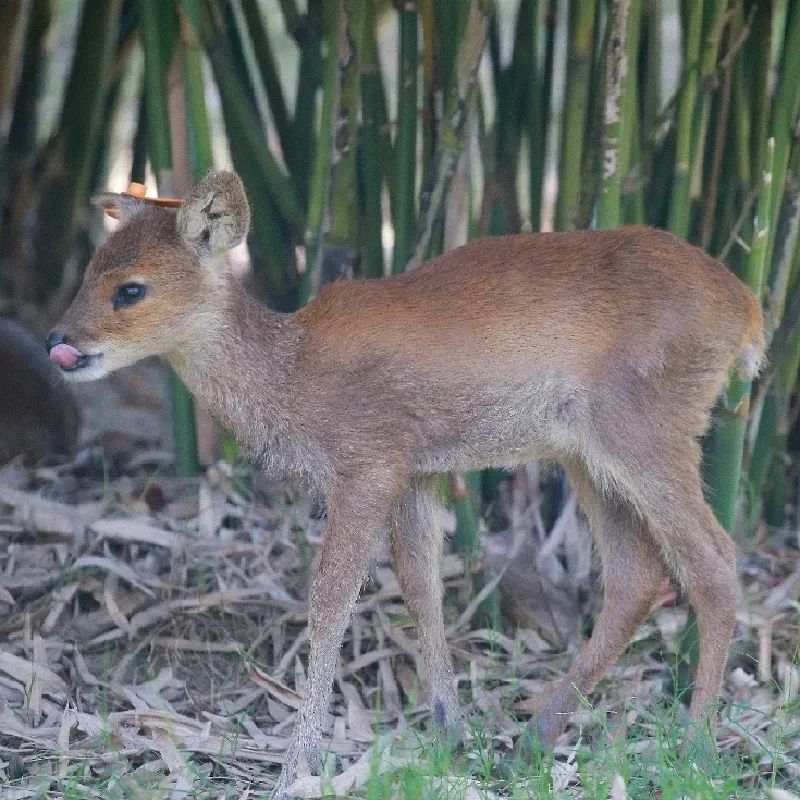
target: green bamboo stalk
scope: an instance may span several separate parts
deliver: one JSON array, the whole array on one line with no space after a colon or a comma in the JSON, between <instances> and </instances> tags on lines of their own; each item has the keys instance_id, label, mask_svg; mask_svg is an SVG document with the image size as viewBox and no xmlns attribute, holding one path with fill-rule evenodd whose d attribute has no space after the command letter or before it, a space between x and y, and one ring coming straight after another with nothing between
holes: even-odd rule
<instances>
[{"instance_id":1,"label":"green bamboo stalk","mask_svg":"<svg viewBox=\"0 0 800 800\"><path fill-rule=\"evenodd\" d=\"M51 11L50 0L33 0L27 20L17 87L25 87L24 91L17 90L13 99L13 109L7 138L0 141L0 208L5 208L8 196L13 196L19 175L34 155L37 138L39 103L43 72L46 36L51 23ZM0 246L6 247L8 243L3 231L5 221L4 214L0 214Z\"/></svg>"},{"instance_id":2,"label":"green bamboo stalk","mask_svg":"<svg viewBox=\"0 0 800 800\"><path fill-rule=\"evenodd\" d=\"M337 50L340 87L331 179L330 202L330 225L325 263L328 274L322 276L324 281L334 277L347 275L354 265L359 252L359 217L354 211L357 207L356 157L358 146L358 120L361 101L361 70L359 46L365 37L363 32L366 7L372 0L342 0L343 21L340 26L340 36Z\"/></svg>"},{"instance_id":3,"label":"green bamboo stalk","mask_svg":"<svg viewBox=\"0 0 800 800\"><path fill-rule=\"evenodd\" d=\"M212 46L207 50L223 101L228 100L226 115L240 132L241 136L258 167L261 176L268 186L270 194L283 217L297 231L302 231L305 223L303 212L298 202L293 185L266 144L262 124L245 88L237 77L236 71L230 56L221 49Z\"/></svg>"},{"instance_id":4,"label":"green bamboo stalk","mask_svg":"<svg viewBox=\"0 0 800 800\"><path fill-rule=\"evenodd\" d=\"M603 175L597 209L597 228L617 227L620 223L621 209L621 180L620 157L621 145L620 138L622 130L631 128L634 120L622 118L623 99L628 81L628 20L630 9L630 0L613 0L606 58L606 89L604 111Z\"/></svg>"},{"instance_id":5,"label":"green bamboo stalk","mask_svg":"<svg viewBox=\"0 0 800 800\"><path fill-rule=\"evenodd\" d=\"M193 179L198 182L213 166L213 155L211 133L205 99L205 85L203 73L203 54L200 35L200 0L183 0L179 8L181 12L181 30L184 84L189 148L189 164Z\"/></svg>"},{"instance_id":6,"label":"green bamboo stalk","mask_svg":"<svg viewBox=\"0 0 800 800\"><path fill-rule=\"evenodd\" d=\"M778 357L773 367L774 371L773 377L759 417L758 433L755 439L748 464L747 481L747 498L749 506L750 525L755 523L760 501L764 493L771 465L777 460L784 460L786 452L785 441L786 425L790 404L800 371L800 326L797 326L788 341L787 347Z\"/></svg>"},{"instance_id":7,"label":"green bamboo stalk","mask_svg":"<svg viewBox=\"0 0 800 800\"><path fill-rule=\"evenodd\" d=\"M800 294L797 290L800 277L800 253L795 244L792 256L792 298L784 317L770 344L771 357L766 374L762 376L761 393L766 395L760 412L748 467L748 499L750 503L750 523L755 523L759 509L759 501L763 499L764 517L768 524L777 525L782 524L788 483L786 477L792 461L787 451L790 403L796 389L800 367ZM784 242L797 232L786 235Z\"/></svg>"},{"instance_id":8,"label":"green bamboo stalk","mask_svg":"<svg viewBox=\"0 0 800 800\"><path fill-rule=\"evenodd\" d=\"M294 263L293 239L303 228L303 215L292 184L271 153L256 106L249 74L241 57L242 48L235 25L220 29L217 21L224 17L220 8L215 4L201 6L201 23L202 37L219 90L224 122L234 166L244 181L251 208L252 227L248 240L254 273L270 306L283 312L297 308L298 296L297 276Z\"/></svg>"},{"instance_id":9,"label":"green bamboo stalk","mask_svg":"<svg viewBox=\"0 0 800 800\"><path fill-rule=\"evenodd\" d=\"M742 34L743 21L740 6L727 13L727 42L728 52L718 68L721 78L714 102L713 139L704 133L709 130L712 110L711 90L708 85L711 81L710 77L701 77L701 84L704 88L701 98L703 109L701 114L703 133L701 139L706 138L703 160L711 162L704 169L701 163L695 171L698 179L704 181L702 189L695 194L702 199L698 242L704 250L709 251L713 243L717 244L720 237L727 234L733 213L733 207L728 201L724 207L719 199L727 200L722 182L727 175L727 163L731 158L731 153L740 146L733 137L740 132L736 126L730 126L730 114L733 92L733 64L731 53ZM713 83L717 83L716 75L717 67L715 62Z\"/></svg>"},{"instance_id":10,"label":"green bamboo stalk","mask_svg":"<svg viewBox=\"0 0 800 800\"><path fill-rule=\"evenodd\" d=\"M76 229L76 209L84 207L88 197L91 174L99 147L105 99L110 82L109 73L113 57L122 5L121 0L86 0L81 14L74 59L67 84L57 133L58 145L52 148L46 174L56 176L46 191L46 207L41 208L40 228L34 242L36 270L40 291L52 292L60 283L63 269L72 248Z\"/></svg>"},{"instance_id":11,"label":"green bamboo stalk","mask_svg":"<svg viewBox=\"0 0 800 800\"><path fill-rule=\"evenodd\" d=\"M111 150L114 144L112 132L120 106L126 99L125 94L128 90L127 83L127 75L129 71L130 58L138 44L139 36L138 25L139 19L138 8L133 4L125 4L120 15L117 39L111 64L109 68L109 82L104 101L104 106L97 136L98 145L90 171L88 189L90 193L102 190L106 187L108 174L113 158Z\"/></svg>"},{"instance_id":12,"label":"green bamboo stalk","mask_svg":"<svg viewBox=\"0 0 800 800\"><path fill-rule=\"evenodd\" d=\"M720 523L729 531L733 530L741 480L743 451L749 408L751 380L734 373L722 398L718 413L717 423L710 436L707 464L707 474L711 504ZM774 162L775 142L770 138L766 145L765 168L761 184L754 227L755 231L750 254L742 279L757 295L761 296L766 268L766 256L770 229L775 223L776 215L772 207L772 169Z\"/></svg>"},{"instance_id":13,"label":"green bamboo stalk","mask_svg":"<svg viewBox=\"0 0 800 800\"><path fill-rule=\"evenodd\" d=\"M144 78L147 119L148 151L160 194L172 196L175 189L173 178L173 161L166 84L169 65L177 43L177 21L174 8L157 0L139 0L140 25L145 66ZM172 372L170 377L176 469L179 475L186 476L196 475L199 471L194 405L190 394L177 376Z\"/></svg>"},{"instance_id":14,"label":"green bamboo stalk","mask_svg":"<svg viewBox=\"0 0 800 800\"><path fill-rule=\"evenodd\" d=\"M484 197L482 216L491 235L519 232L521 225L520 204L517 179L521 145L533 84L531 79L535 72L535 36L536 0L521 0L515 23L512 55L507 68L501 65L499 49L498 10L495 5L490 19L489 36L490 51L492 58L496 108L492 136L494 147L493 159L485 164Z\"/></svg>"},{"instance_id":15,"label":"green bamboo stalk","mask_svg":"<svg viewBox=\"0 0 800 800\"><path fill-rule=\"evenodd\" d=\"M323 94L319 130L315 138L316 144L313 161L309 191L307 226L305 234L306 252L306 269L300 286L300 301L303 305L316 294L320 285L323 263L325 228L325 215L330 183L330 166L333 149L334 116L338 101L339 90L336 53L338 48L340 19L338 3L329 2L323 5L322 36L326 46L323 67Z\"/></svg>"},{"instance_id":16,"label":"green bamboo stalk","mask_svg":"<svg viewBox=\"0 0 800 800\"><path fill-rule=\"evenodd\" d=\"M419 5L422 30L421 66L422 70L422 104L421 123L422 135L422 178L424 186L431 173L435 151L438 127L437 96L442 87L442 75L441 54L438 47L439 43L438 19L436 13L436 4L434 0L421 0Z\"/></svg>"},{"instance_id":17,"label":"green bamboo stalk","mask_svg":"<svg viewBox=\"0 0 800 800\"><path fill-rule=\"evenodd\" d=\"M129 181L144 184L146 179L147 155L147 124L146 95L143 85L139 93L139 101L137 113L137 119L132 146L132 161Z\"/></svg>"},{"instance_id":18,"label":"green bamboo stalk","mask_svg":"<svg viewBox=\"0 0 800 800\"><path fill-rule=\"evenodd\" d=\"M140 25L145 67L144 75L148 124L148 148L152 167L161 193L171 194L173 190L171 183L172 157L166 86L166 78L175 45L176 25L173 9L155 0L139 0L140 12Z\"/></svg>"},{"instance_id":19,"label":"green bamboo stalk","mask_svg":"<svg viewBox=\"0 0 800 800\"><path fill-rule=\"evenodd\" d=\"M430 186L426 189L422 198L412 257L405 269L412 269L420 265L428 253L434 234L440 220L448 190L462 151L467 122L487 33L490 5L482 0L471 0L465 32L458 51L455 71L446 103L444 117Z\"/></svg>"},{"instance_id":20,"label":"green bamboo stalk","mask_svg":"<svg viewBox=\"0 0 800 800\"><path fill-rule=\"evenodd\" d=\"M688 6L688 14L683 63L683 77L676 120L677 134L673 181L668 228L683 238L688 238L691 218L691 179L694 155L692 151L693 140L692 135L697 99L697 89L702 27L703 2L690 2Z\"/></svg>"},{"instance_id":21,"label":"green bamboo stalk","mask_svg":"<svg viewBox=\"0 0 800 800\"><path fill-rule=\"evenodd\" d=\"M278 72L268 34L265 26L261 9L257 0L242 0L241 6L256 58L256 62L267 97L272 118L289 173L294 176L298 168L299 153Z\"/></svg>"},{"instance_id":22,"label":"green bamboo stalk","mask_svg":"<svg viewBox=\"0 0 800 800\"><path fill-rule=\"evenodd\" d=\"M771 200L774 208L779 208L784 189L790 154L790 149L795 136L796 124L800 110L800 81L796 78L800 73L800 3L789 3L787 8L786 25L783 56L780 67L778 84L775 90L769 128L770 134L774 139L774 154L772 195ZM767 231L767 241L766 246L767 258L771 259L776 232L773 228Z\"/></svg>"},{"instance_id":23,"label":"green bamboo stalk","mask_svg":"<svg viewBox=\"0 0 800 800\"><path fill-rule=\"evenodd\" d=\"M776 436L788 411L791 394L796 384L800 362L800 326L796 312L797 300L798 241L800 229L800 147L795 142L789 165L790 187L787 192L781 217L783 221L781 228L782 235L776 246L774 274L770 288L765 313L765 333L770 346L770 369L761 379L760 396L764 397L762 408L753 421L752 448L748 465L747 484L751 526L755 521L758 505L763 492L769 469L776 455ZM795 284L793 303L785 317L786 301L792 277Z\"/></svg>"},{"instance_id":24,"label":"green bamboo stalk","mask_svg":"<svg viewBox=\"0 0 800 800\"><path fill-rule=\"evenodd\" d=\"M392 211L395 237L392 266L394 274L404 270L411 249L415 218L417 138L418 108L418 10L416 2L405 2L399 9L400 41L398 91L397 135L395 149L395 182Z\"/></svg>"},{"instance_id":25,"label":"green bamboo stalk","mask_svg":"<svg viewBox=\"0 0 800 800\"><path fill-rule=\"evenodd\" d=\"M364 239L364 260L362 274L368 277L381 277L384 273L384 259L382 239L382 192L383 176L382 129L385 124L385 103L376 38L374 4L368 1L364 3L364 18L362 26L362 38L359 46L361 62L361 102L362 116L360 172L363 202L361 207Z\"/></svg>"},{"instance_id":26,"label":"green bamboo stalk","mask_svg":"<svg viewBox=\"0 0 800 800\"><path fill-rule=\"evenodd\" d=\"M300 31L308 21L302 18L297 6L296 0L279 0L279 4L283 16L286 29L290 34L296 38L300 36Z\"/></svg>"},{"instance_id":27,"label":"green bamboo stalk","mask_svg":"<svg viewBox=\"0 0 800 800\"><path fill-rule=\"evenodd\" d=\"M727 14L728 0L705 0L703 18L703 40L698 72L698 92L695 111L695 119L692 129L692 141L691 150L693 157L690 191L690 199L693 204L700 198L701 194L707 195L709 188L716 195L716 188L707 184L702 186L706 150L710 148L712 153L716 152L712 143L706 144L708 134L712 105L719 90L718 69L717 61L721 41L726 29L730 27L731 16ZM716 122L724 127L726 122L718 113ZM705 237L710 240L710 231Z\"/></svg>"},{"instance_id":28,"label":"green bamboo stalk","mask_svg":"<svg viewBox=\"0 0 800 800\"><path fill-rule=\"evenodd\" d=\"M793 279L797 281L797 247L800 236L800 141L795 140L790 157L785 183L786 189L780 216L782 223L779 230L781 237L776 240L772 269L772 274L764 317L764 324L767 341L771 341L783 319L790 285ZM794 128L800 133L800 116Z\"/></svg>"},{"instance_id":29,"label":"green bamboo stalk","mask_svg":"<svg viewBox=\"0 0 800 800\"><path fill-rule=\"evenodd\" d=\"M570 0L569 15L567 75L561 129L562 134L559 161L559 180L555 219L555 229L564 230L575 227L580 204L581 171L583 152L583 146L589 100L596 4L582 0Z\"/></svg>"},{"instance_id":30,"label":"green bamboo stalk","mask_svg":"<svg viewBox=\"0 0 800 800\"><path fill-rule=\"evenodd\" d=\"M8 0L0 5L0 120L4 120L12 107L16 88L16 82L19 75L18 68L20 64L22 47L24 40L26 17L29 11L27 4L20 0ZM0 138L5 131L0 130Z\"/></svg>"},{"instance_id":31,"label":"green bamboo stalk","mask_svg":"<svg viewBox=\"0 0 800 800\"><path fill-rule=\"evenodd\" d=\"M606 23L607 11L607 4L601 3L596 8L588 84L592 89L588 94L588 104L586 110L585 127L581 155L578 201L571 223L571 228L584 229L592 225L602 179L602 159L603 151L605 82L606 42L610 37L609 27Z\"/></svg>"},{"instance_id":32,"label":"green bamboo stalk","mask_svg":"<svg viewBox=\"0 0 800 800\"><path fill-rule=\"evenodd\" d=\"M747 142L749 149L750 165L748 174L751 178L760 174L764 150L763 143L768 139L770 128L770 109L773 98L770 89L773 68L772 59L772 48L778 4L771 4L757 10L763 13L755 13L750 20L750 34L743 44L743 52L738 62L744 74L742 84L747 91L746 97L747 111L742 107L741 117L746 120L749 131L749 138Z\"/></svg>"},{"instance_id":33,"label":"green bamboo stalk","mask_svg":"<svg viewBox=\"0 0 800 800\"><path fill-rule=\"evenodd\" d=\"M552 85L555 49L555 40L556 18L551 0L542 0L540 15L537 22L541 21L543 27L544 51L542 65L537 65L536 58L532 59L532 68L535 72L531 77L533 84L530 102L528 106L528 142L530 215L532 231L541 230L542 200L547 152L548 134L551 116Z\"/></svg>"},{"instance_id":34,"label":"green bamboo stalk","mask_svg":"<svg viewBox=\"0 0 800 800\"><path fill-rule=\"evenodd\" d=\"M309 184L317 146L315 133L316 107L315 97L322 79L322 55L320 49L325 11L330 9L331 3L320 0L309 0L307 13L300 18L293 0L282 0L281 5L287 30L294 35L301 49L301 57L296 89L294 115L292 123L293 139L296 143L297 161L292 174L298 196L307 204L314 189Z\"/></svg>"},{"instance_id":35,"label":"green bamboo stalk","mask_svg":"<svg viewBox=\"0 0 800 800\"><path fill-rule=\"evenodd\" d=\"M630 0L626 41L626 53L628 77L625 81L622 93L621 110L622 123L619 132L619 170L621 183L620 192L620 222L642 224L644 220L643 195L643 178L641 167L642 154L641 131L637 77L642 26L642 12L644 0Z\"/></svg>"},{"instance_id":36,"label":"green bamboo stalk","mask_svg":"<svg viewBox=\"0 0 800 800\"><path fill-rule=\"evenodd\" d=\"M662 0L643 0L644 6L643 11L645 15L644 26L646 33L646 54L644 84L644 93L642 98L642 107L644 138L648 145L655 140L661 127L662 111L662 82L663 64L662 19L664 11Z\"/></svg>"}]
</instances>

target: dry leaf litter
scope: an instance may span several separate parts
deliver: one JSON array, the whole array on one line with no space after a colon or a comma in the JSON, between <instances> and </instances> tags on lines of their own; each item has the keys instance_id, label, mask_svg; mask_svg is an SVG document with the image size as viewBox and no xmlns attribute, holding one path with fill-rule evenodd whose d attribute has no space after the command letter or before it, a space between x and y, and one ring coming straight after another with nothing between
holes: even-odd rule
<instances>
[{"instance_id":1,"label":"dry leaf litter","mask_svg":"<svg viewBox=\"0 0 800 800\"><path fill-rule=\"evenodd\" d=\"M105 778L118 786L122 797L152 797L141 785L160 786L164 797L187 797L196 786L219 787L208 796L256 798L271 788L303 695L308 643L304 597L323 529L322 513L307 496L265 482L256 470L218 463L197 480L162 477L170 456L158 450L138 448L110 470L97 451L84 451L76 463L27 469L13 463L0 470L0 779L3 798L61 797L59 786L72 785L91 797ZM448 636L467 719L492 740L494 758L506 752L543 691L564 672L600 602L599 583L587 532L572 497L549 529L543 524L537 469L520 470L504 492L506 531L487 536L483 561L472 563L449 551L444 558ZM326 734L326 775L301 777L292 789L299 798L349 793L375 775L417 760L428 714L415 669L416 642L385 547L362 594L340 663ZM770 789L772 798L796 797L789 789L800 784L800 727L784 717L800 691L797 653L800 552L795 543L773 536L739 559L745 592L728 678L718 746L754 757L762 777L779 770L784 789ZM662 694L672 692L674 658L688 611L667 592L624 658L574 718L558 746L550 782L555 796L582 797L578 753L587 741L623 741L631 724L647 727ZM481 599L498 586L506 618L518 622L501 631L479 626ZM434 777L444 797L500 797L473 779ZM480 568L487 568L488 584L477 599L467 589ZM615 776L608 797L627 798L624 779ZM440 524L452 535L455 518L443 510ZM470 734L466 752L486 745ZM644 749L654 743L639 736L630 746Z\"/></svg>"}]
</instances>

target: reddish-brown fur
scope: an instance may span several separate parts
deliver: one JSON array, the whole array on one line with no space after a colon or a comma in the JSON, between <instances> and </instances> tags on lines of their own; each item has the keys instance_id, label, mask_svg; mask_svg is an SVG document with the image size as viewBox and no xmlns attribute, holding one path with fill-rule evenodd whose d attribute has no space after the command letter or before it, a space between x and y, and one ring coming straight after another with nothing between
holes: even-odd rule
<instances>
[{"instance_id":1,"label":"reddish-brown fur","mask_svg":"<svg viewBox=\"0 0 800 800\"><path fill-rule=\"evenodd\" d=\"M287 316L271 312L247 295L213 257L242 239L248 209L238 177L217 172L195 188L177 217L164 209L127 208L128 223L95 254L78 296L57 330L85 353L103 354L86 368L92 378L147 355L163 354L197 395L269 469L309 479L326 497L328 531L308 599L311 651L307 692L275 795L284 793L303 758L315 768L339 648L370 559L387 528L399 580L420 636L420 669L430 690L434 719L447 729L458 727L458 708L442 621L439 566L442 538L435 525L433 475L438 471L520 463L531 458L551 458L565 464L594 532L603 564L605 602L590 640L535 720L540 743L552 746L578 702L618 659L669 573L681 580L698 615L701 641L699 666L690 712L696 722L706 719L718 700L739 594L733 545L705 503L700 485L698 439L707 425L709 410L737 361L752 373L763 351L760 308L754 297L723 265L668 233L646 228L505 237L474 242L399 278L334 283L307 307ZM135 278L148 284L147 298L131 308L114 311L109 303L116 284Z\"/></svg>"}]
</instances>

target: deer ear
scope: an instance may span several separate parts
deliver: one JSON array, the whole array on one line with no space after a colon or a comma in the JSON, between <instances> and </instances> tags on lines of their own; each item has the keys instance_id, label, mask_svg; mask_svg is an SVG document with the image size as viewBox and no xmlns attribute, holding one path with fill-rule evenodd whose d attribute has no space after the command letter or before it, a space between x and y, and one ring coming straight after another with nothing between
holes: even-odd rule
<instances>
[{"instance_id":1,"label":"deer ear","mask_svg":"<svg viewBox=\"0 0 800 800\"><path fill-rule=\"evenodd\" d=\"M250 211L242 181L236 173L229 171L209 172L204 179L191 190L184 203L178 210L176 222L178 232L188 247L196 253L201 262L209 262L216 256L241 243L249 231Z\"/></svg>"},{"instance_id":2,"label":"deer ear","mask_svg":"<svg viewBox=\"0 0 800 800\"><path fill-rule=\"evenodd\" d=\"M146 207L146 201L142 198L136 197L129 194L121 194L109 192L104 192L93 196L91 199L92 204L103 208L110 216L123 222L127 221L138 212Z\"/></svg>"}]
</instances>

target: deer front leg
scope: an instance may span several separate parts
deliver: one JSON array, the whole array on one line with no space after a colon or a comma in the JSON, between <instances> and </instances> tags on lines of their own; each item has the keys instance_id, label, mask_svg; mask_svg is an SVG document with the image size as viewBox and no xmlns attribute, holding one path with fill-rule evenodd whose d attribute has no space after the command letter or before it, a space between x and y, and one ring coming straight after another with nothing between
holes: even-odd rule
<instances>
[{"instance_id":1,"label":"deer front leg","mask_svg":"<svg viewBox=\"0 0 800 800\"><path fill-rule=\"evenodd\" d=\"M328 497L326 531L316 574L310 587L308 600L310 651L305 697L299 712L278 781L272 792L272 800L282 800L287 797L286 791L296 778L301 760L305 762L313 773L318 773L323 722L329 705L338 654L357 598L397 493L397 482L392 480L374 480L342 488Z\"/></svg>"}]
</instances>

